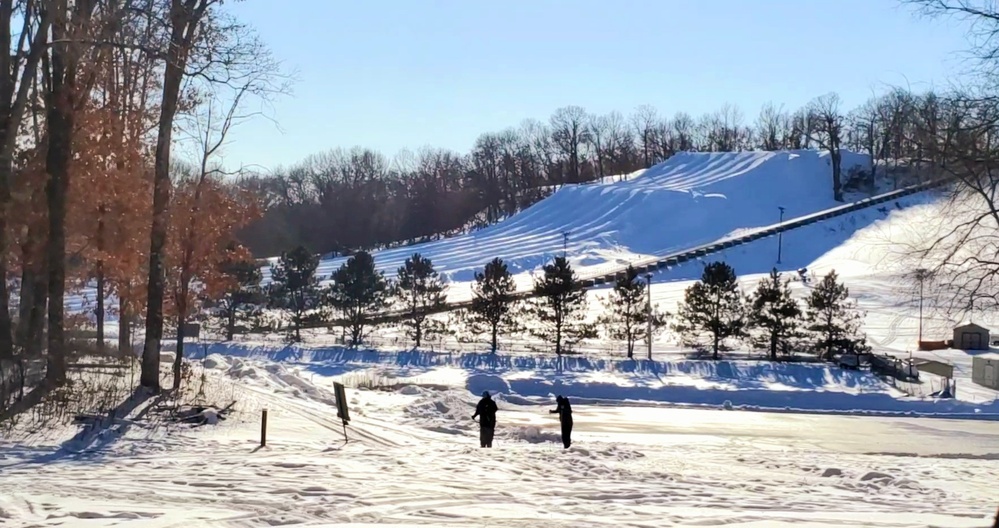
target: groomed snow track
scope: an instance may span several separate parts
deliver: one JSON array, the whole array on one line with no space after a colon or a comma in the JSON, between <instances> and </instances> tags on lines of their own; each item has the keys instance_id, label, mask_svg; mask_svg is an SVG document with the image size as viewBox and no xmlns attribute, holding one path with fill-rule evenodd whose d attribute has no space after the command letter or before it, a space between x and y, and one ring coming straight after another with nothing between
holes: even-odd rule
<instances>
[{"instance_id":1,"label":"groomed snow track","mask_svg":"<svg viewBox=\"0 0 999 528\"><path fill-rule=\"evenodd\" d=\"M700 259L725 250L865 209L879 205L945 185L954 182L953 178L942 178L909 186L858 201L787 220L781 223L756 229L752 233L717 240L713 242L663 256L648 259L621 266L613 271L581 276L579 282L581 287L591 287L615 282L617 278L623 276L629 265L633 267L640 273L649 273L665 269L690 261ZM369 322L374 324L395 322L407 318L409 311L394 311L383 312ZM469 308L472 302L468 301L448 302L439 309L430 310L426 313L443 313ZM315 328L347 325L346 321L334 320L326 323L307 326ZM532 290L516 292L515 297L519 299L526 299L535 296Z\"/></svg>"}]
</instances>

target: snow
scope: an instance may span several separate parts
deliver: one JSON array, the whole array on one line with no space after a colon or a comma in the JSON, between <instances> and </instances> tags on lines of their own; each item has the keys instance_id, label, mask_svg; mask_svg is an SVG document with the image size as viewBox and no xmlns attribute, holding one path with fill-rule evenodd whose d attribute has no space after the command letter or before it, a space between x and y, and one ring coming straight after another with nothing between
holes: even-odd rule
<instances>
[{"instance_id":1,"label":"snow","mask_svg":"<svg viewBox=\"0 0 999 528\"><path fill-rule=\"evenodd\" d=\"M927 395L941 382L926 374L922 385L894 387L864 371L847 371L822 363L769 363L737 348L717 362L688 359L670 334L655 341L654 361L624 359L619 342L589 343L586 357L512 353L509 341L493 356L481 344L443 343L447 352L400 350L402 343L357 350L334 345L332 336L309 331L309 346L285 346L274 336L244 342L203 344L188 348L195 377L226 388L208 392L239 402L225 421L208 410L210 426L180 427L153 422L137 407L97 443L79 443L79 429L68 424L35 432L27 420L0 436L0 525L27 526L537 526L722 526L745 527L919 526L986 527L996 512L995 475L999 473L999 392L971 383L972 353L957 350L915 351L919 304L900 253L915 231L947 215L932 193L921 193L881 208L870 208L783 234L781 264L776 263L777 239L764 239L711 256L732 263L746 292L773 267L789 273L806 266L814 279L834 268L866 312L864 329L876 352L944 361L955 366L956 400L907 395L902 389ZM819 152L685 154L645 171L592 184L563 187L551 197L495 226L443 241L376 253L378 265L391 272L415 250L427 255L453 280L453 300L467 295L470 272L497 255L510 262L524 288L537 267L562 251L562 233L569 230L568 253L581 276L776 223L777 206L787 207L786 220L836 205L828 196L828 159ZM700 275L702 262L694 261L655 273L651 296L660 309L673 311L685 288ZM473 408L482 391L489 391L501 407L494 450L479 450ZM924 339L945 339L963 315L952 315L928 298L923 317ZM575 422L572 448L562 449L557 418L548 413L559 393L572 399ZM345 383L352 418L345 443L332 389L335 382ZM268 410L268 446L259 447L260 415ZM999 329L995 314L975 313L975 321ZM399 335L392 329L377 331L373 340L388 343ZM607 288L589 292L594 315ZM866 164L864 157L847 154L843 165ZM807 295L810 285L794 282L794 295ZM341 261L329 260L320 268L327 276Z\"/></svg>"},{"instance_id":2,"label":"snow","mask_svg":"<svg viewBox=\"0 0 999 528\"><path fill-rule=\"evenodd\" d=\"M354 526L361 527L438 526L725 526L824 527L856 525L968 527L985 525L995 506L994 477L999 466L996 426L990 422L731 412L626 405L603 406L574 401L574 446L564 451L559 442L557 419L547 413L554 403L533 404L497 397L500 413L494 450L478 450L475 425L470 419L477 396L463 389L405 385L406 390L347 390L353 417L345 444L332 401L332 383L344 377L320 375L308 363L275 365L269 358L231 358L255 367L262 377L238 380L243 386L238 415L216 425L165 431L155 427L134 427L96 450L77 455L57 450L70 431L27 442L0 441L0 519L18 526ZM268 411L268 447L258 447L259 413L265 407ZM225 377L224 370L210 369L209 377Z\"/></svg>"}]
</instances>

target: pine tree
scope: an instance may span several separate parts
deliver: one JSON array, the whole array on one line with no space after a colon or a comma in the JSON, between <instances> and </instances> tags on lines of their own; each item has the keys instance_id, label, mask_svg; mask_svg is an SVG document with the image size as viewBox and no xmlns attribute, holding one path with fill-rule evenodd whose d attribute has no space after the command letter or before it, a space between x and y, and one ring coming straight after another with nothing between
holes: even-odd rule
<instances>
[{"instance_id":1,"label":"pine tree","mask_svg":"<svg viewBox=\"0 0 999 528\"><path fill-rule=\"evenodd\" d=\"M711 335L713 359L718 359L720 346L725 339L744 336L745 322L745 305L733 268L724 262L714 262L705 266L701 280L688 288L678 310L678 330L684 333L706 333Z\"/></svg>"},{"instance_id":2,"label":"pine tree","mask_svg":"<svg viewBox=\"0 0 999 528\"><path fill-rule=\"evenodd\" d=\"M407 312L409 316L408 324L411 328L411 334L414 338L416 347L421 346L425 328L424 324L430 311L442 307L446 299L445 291L446 286L442 278L434 268L430 259L416 253L405 261L404 265L398 269L396 283L393 290L395 296Z\"/></svg>"},{"instance_id":3,"label":"pine tree","mask_svg":"<svg viewBox=\"0 0 999 528\"><path fill-rule=\"evenodd\" d=\"M807 310L807 327L814 337L813 345L821 357L831 360L837 351L842 352L863 353L869 350L865 337L859 333L864 315L857 307L856 302L850 299L848 288L839 282L835 271L830 271L814 289L806 300Z\"/></svg>"},{"instance_id":4,"label":"pine tree","mask_svg":"<svg viewBox=\"0 0 999 528\"><path fill-rule=\"evenodd\" d=\"M277 263L271 267L271 285L269 289L270 304L272 308L284 309L291 316L292 328L289 338L294 342L301 342L301 326L312 318L309 313L321 307L322 299L318 282L315 273L320 259L303 247L300 246L290 252L283 253Z\"/></svg>"},{"instance_id":5,"label":"pine tree","mask_svg":"<svg viewBox=\"0 0 999 528\"><path fill-rule=\"evenodd\" d=\"M751 299L749 325L754 331L754 342L768 348L771 360L776 361L778 348L787 348L789 340L799 335L802 312L798 302L790 295L789 280L782 280L775 267L768 278L760 282Z\"/></svg>"},{"instance_id":6,"label":"pine tree","mask_svg":"<svg viewBox=\"0 0 999 528\"><path fill-rule=\"evenodd\" d=\"M491 352L496 354L500 329L504 327L510 327L514 324L512 311L514 299L515 284L506 264L500 258L496 258L487 264L482 272L475 272L475 281L472 286L473 296L470 312L472 326L487 326L490 336Z\"/></svg>"},{"instance_id":7,"label":"pine tree","mask_svg":"<svg viewBox=\"0 0 999 528\"><path fill-rule=\"evenodd\" d=\"M341 313L349 325L351 336L351 345L355 346L361 343L365 326L372 314L388 305L389 286L383 274L375 269L374 259L369 253L361 251L349 258L332 276L333 283L329 291L330 306Z\"/></svg>"},{"instance_id":8,"label":"pine tree","mask_svg":"<svg viewBox=\"0 0 999 528\"><path fill-rule=\"evenodd\" d=\"M224 263L222 272L229 280L228 287L219 300L217 313L224 323L227 341L231 341L234 337L237 322L244 320L257 311L264 300L263 293L261 287L262 274L260 268L256 262L246 259L239 259Z\"/></svg>"},{"instance_id":9,"label":"pine tree","mask_svg":"<svg viewBox=\"0 0 999 528\"><path fill-rule=\"evenodd\" d=\"M539 338L554 343L556 354L561 355L567 343L593 336L593 329L585 323L586 305L586 290L578 286L575 274L565 257L556 257L552 263L543 267L544 275L536 280L534 286L535 300L530 311L541 325L532 332Z\"/></svg>"},{"instance_id":10,"label":"pine tree","mask_svg":"<svg viewBox=\"0 0 999 528\"><path fill-rule=\"evenodd\" d=\"M650 322L652 328L653 336L665 327L666 315L651 307L648 295L648 283L638 280L638 271L629 265L624 275L618 278L612 291L605 301L605 314L600 318L600 322L605 328L610 339L625 340L627 347L627 358L634 358L634 349L636 343L648 338Z\"/></svg>"}]
</instances>

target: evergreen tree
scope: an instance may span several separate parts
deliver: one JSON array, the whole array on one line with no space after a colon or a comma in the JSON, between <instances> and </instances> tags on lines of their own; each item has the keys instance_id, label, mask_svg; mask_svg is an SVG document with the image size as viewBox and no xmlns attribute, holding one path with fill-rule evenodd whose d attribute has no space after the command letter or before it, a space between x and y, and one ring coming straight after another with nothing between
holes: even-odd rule
<instances>
[{"instance_id":1,"label":"evergreen tree","mask_svg":"<svg viewBox=\"0 0 999 528\"><path fill-rule=\"evenodd\" d=\"M483 272L475 272L475 281L472 286L473 296L470 312L472 326L487 326L490 336L491 352L495 353L497 349L499 330L503 327L511 327L514 323L512 311L514 299L515 284L506 264L499 257L486 264Z\"/></svg>"},{"instance_id":2,"label":"evergreen tree","mask_svg":"<svg viewBox=\"0 0 999 528\"><path fill-rule=\"evenodd\" d=\"M732 267L723 262L714 262L705 266L701 279L685 291L684 299L680 304L678 314L679 321L676 328L683 333L706 333L711 336L713 359L718 359L720 347L724 339L744 336L745 318L744 299L740 291L735 273Z\"/></svg>"},{"instance_id":3,"label":"evergreen tree","mask_svg":"<svg viewBox=\"0 0 999 528\"><path fill-rule=\"evenodd\" d=\"M666 315L650 306L648 294L648 283L639 280L637 270L629 266L624 275L618 278L612 291L605 301L605 314L599 319L611 339L626 341L628 359L633 358L636 343L648 338L650 318L653 336L665 327Z\"/></svg>"},{"instance_id":4,"label":"evergreen tree","mask_svg":"<svg viewBox=\"0 0 999 528\"><path fill-rule=\"evenodd\" d=\"M552 263L543 267L544 275L536 280L534 286L535 299L530 310L540 324L532 332L539 338L554 343L556 354L561 355L567 343L593 336L593 329L585 324L586 304L586 290L578 286L575 274L565 257L556 257Z\"/></svg>"},{"instance_id":5,"label":"evergreen tree","mask_svg":"<svg viewBox=\"0 0 999 528\"><path fill-rule=\"evenodd\" d=\"M749 317L749 325L754 331L754 343L766 347L769 351L771 360L776 360L778 348L788 349L789 340L799 335L802 312L798 302L790 295L789 280L782 280L780 275L774 267L768 279L761 281L752 296Z\"/></svg>"},{"instance_id":6,"label":"evergreen tree","mask_svg":"<svg viewBox=\"0 0 999 528\"><path fill-rule=\"evenodd\" d=\"M259 265L251 260L240 259L227 262L223 264L223 273L229 281L228 287L219 300L217 313L225 326L226 340L230 341L234 338L236 323L246 320L253 314L259 311L261 305L265 302L264 293L261 287L262 275Z\"/></svg>"},{"instance_id":7,"label":"evergreen tree","mask_svg":"<svg viewBox=\"0 0 999 528\"><path fill-rule=\"evenodd\" d=\"M416 347L421 346L424 335L424 324L430 311L441 308L445 303L446 297L445 292L446 286L442 278L434 268L430 259L416 253L405 261L404 265L398 269L396 283L393 290L396 298L403 306L409 317L408 324L411 328L411 334L414 338Z\"/></svg>"},{"instance_id":8,"label":"evergreen tree","mask_svg":"<svg viewBox=\"0 0 999 528\"><path fill-rule=\"evenodd\" d=\"M352 256L332 274L331 278L333 283L328 292L330 306L342 314L350 329L351 345L356 346L362 341L365 326L372 314L388 305L389 287L383 274L375 269L374 259L369 253L362 251Z\"/></svg>"},{"instance_id":9,"label":"evergreen tree","mask_svg":"<svg viewBox=\"0 0 999 528\"><path fill-rule=\"evenodd\" d=\"M821 357L831 360L836 352L866 353L869 349L866 339L860 332L864 315L857 307L856 302L850 299L848 288L839 282L835 271L830 271L814 289L806 300L807 310L807 327L814 337L813 345Z\"/></svg>"},{"instance_id":10,"label":"evergreen tree","mask_svg":"<svg viewBox=\"0 0 999 528\"><path fill-rule=\"evenodd\" d=\"M284 310L290 315L292 326L290 338L293 342L302 342L300 328L312 318L309 314L322 306L322 297L315 273L320 259L301 246L300 246L290 252L283 253L277 263L271 267L271 282L269 293L271 307Z\"/></svg>"}]
</instances>

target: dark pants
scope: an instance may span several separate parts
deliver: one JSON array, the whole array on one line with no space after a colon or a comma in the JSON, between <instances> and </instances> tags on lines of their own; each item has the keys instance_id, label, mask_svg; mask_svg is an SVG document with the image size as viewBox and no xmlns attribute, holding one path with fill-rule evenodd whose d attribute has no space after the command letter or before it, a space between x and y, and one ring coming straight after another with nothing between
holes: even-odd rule
<instances>
[{"instance_id":1,"label":"dark pants","mask_svg":"<svg viewBox=\"0 0 999 528\"><path fill-rule=\"evenodd\" d=\"M482 448L491 448L494 434L494 428L490 427L480 427L480 443Z\"/></svg>"},{"instance_id":2,"label":"dark pants","mask_svg":"<svg viewBox=\"0 0 999 528\"><path fill-rule=\"evenodd\" d=\"M571 421L567 423L561 423L561 436L563 444L566 449L570 447L571 443L571 433L573 425Z\"/></svg>"}]
</instances>

